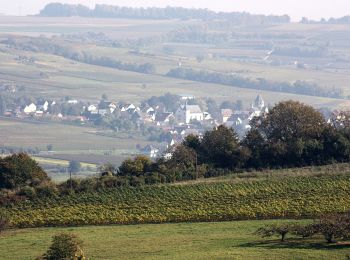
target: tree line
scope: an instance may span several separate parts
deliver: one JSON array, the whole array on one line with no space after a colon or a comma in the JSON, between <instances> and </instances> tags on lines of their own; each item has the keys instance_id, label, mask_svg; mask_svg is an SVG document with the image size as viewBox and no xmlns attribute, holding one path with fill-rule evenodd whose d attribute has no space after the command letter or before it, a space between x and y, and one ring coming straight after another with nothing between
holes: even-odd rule
<instances>
[{"instance_id":1,"label":"tree line","mask_svg":"<svg viewBox=\"0 0 350 260\"><path fill-rule=\"evenodd\" d=\"M304 81L297 81L293 83L287 82L276 82L260 78L256 79L245 78L234 74L223 73L217 72L213 72L202 70L196 70L188 68L177 68L175 69L171 69L166 75L170 77L196 81L202 82L219 84L238 87L243 88L264 90L297 94L315 96L335 98L343 98L343 89L334 87L330 88L320 86L315 83L312 83Z\"/></svg>"},{"instance_id":2,"label":"tree line","mask_svg":"<svg viewBox=\"0 0 350 260\"><path fill-rule=\"evenodd\" d=\"M103 56L98 56L90 54L84 51L79 51L68 45L56 40L42 37L38 38L27 38L19 40L13 37L10 37L6 40L1 42L11 47L17 49L28 51L37 52L42 52L51 54L59 56L79 62L106 67L115 68L121 70L130 71L148 74L151 74L155 72L155 66L150 63L137 64L137 63L124 62L111 57Z\"/></svg>"},{"instance_id":3,"label":"tree line","mask_svg":"<svg viewBox=\"0 0 350 260\"><path fill-rule=\"evenodd\" d=\"M259 229L254 233L263 237L268 237L279 236L282 243L286 241L286 235L293 235L302 239L303 243L307 238L311 238L319 235L323 236L327 243L334 243L338 241L348 241L350 237L350 212L343 214L325 214L321 215L318 219L315 219L313 223L305 224L290 223L288 224L278 224L266 226Z\"/></svg>"},{"instance_id":4,"label":"tree line","mask_svg":"<svg viewBox=\"0 0 350 260\"><path fill-rule=\"evenodd\" d=\"M289 23L291 18L287 15L280 16L274 15L254 15L243 12L217 12L206 9L190 9L179 7L172 7L158 8L156 7L142 8L123 7L107 5L96 5L94 9L91 9L83 5L75 5L56 3L51 3L46 5L39 15L39 16L60 17L66 17L77 16L88 17L111 18L147 19L181 19L185 20L189 19L212 20L228 20L240 24L253 24Z\"/></svg>"}]
</instances>

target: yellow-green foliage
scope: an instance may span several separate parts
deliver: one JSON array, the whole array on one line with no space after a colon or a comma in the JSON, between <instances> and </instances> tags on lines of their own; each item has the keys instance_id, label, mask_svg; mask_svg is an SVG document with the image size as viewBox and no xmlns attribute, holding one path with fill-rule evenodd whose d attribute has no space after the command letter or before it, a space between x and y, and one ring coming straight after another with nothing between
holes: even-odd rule
<instances>
[{"instance_id":1,"label":"yellow-green foliage","mask_svg":"<svg viewBox=\"0 0 350 260\"><path fill-rule=\"evenodd\" d=\"M177 186L167 186L136 188L124 188L109 190L93 193L86 193L69 195L58 198L49 198L18 204L4 210L9 214L11 225L15 227L29 227L46 226L79 225L120 224L145 223L179 222L192 221L219 221L245 219L294 218L310 217L327 212L344 212L350 209L350 178L344 175L342 176L307 177L285 178L274 180L259 181L248 183L213 183Z\"/></svg>"}]
</instances>

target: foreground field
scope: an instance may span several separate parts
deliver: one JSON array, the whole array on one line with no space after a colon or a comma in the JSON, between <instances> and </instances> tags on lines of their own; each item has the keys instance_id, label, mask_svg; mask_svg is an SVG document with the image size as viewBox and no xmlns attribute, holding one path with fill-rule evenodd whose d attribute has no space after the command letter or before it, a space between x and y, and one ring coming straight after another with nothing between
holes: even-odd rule
<instances>
[{"instance_id":1,"label":"foreground field","mask_svg":"<svg viewBox=\"0 0 350 260\"><path fill-rule=\"evenodd\" d=\"M289 177L276 179L256 181L211 183L196 184L192 185L154 186L135 188L128 187L115 189L110 189L98 192L89 191L89 192L56 197L47 197L21 203L1 209L10 216L11 226L16 227L29 227L79 225L130 224L176 222L226 221L233 220L256 219L289 218L306 218L329 212L346 212L350 207L350 178L346 175L333 175L317 177Z\"/></svg>"},{"instance_id":2,"label":"foreground field","mask_svg":"<svg viewBox=\"0 0 350 260\"><path fill-rule=\"evenodd\" d=\"M322 240L303 242L288 239L284 244L254 236L253 232L258 228L268 224L293 221L247 221L212 223L191 223L123 226L100 226L69 228L47 228L18 230L6 232L0 239L0 259L33 259L46 251L54 234L65 232L77 234L84 242L84 251L90 259L209 259L319 259L345 259L350 249L345 245L325 245Z\"/></svg>"}]
</instances>

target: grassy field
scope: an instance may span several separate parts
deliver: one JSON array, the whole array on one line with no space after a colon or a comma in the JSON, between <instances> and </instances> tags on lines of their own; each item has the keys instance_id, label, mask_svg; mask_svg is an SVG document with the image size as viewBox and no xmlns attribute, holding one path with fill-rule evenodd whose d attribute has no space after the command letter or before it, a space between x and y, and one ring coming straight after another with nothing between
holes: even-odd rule
<instances>
[{"instance_id":1,"label":"grassy field","mask_svg":"<svg viewBox=\"0 0 350 260\"><path fill-rule=\"evenodd\" d=\"M46 251L54 234L65 232L77 234L84 242L84 251L90 259L210 259L235 259L239 260L258 259L318 259L334 259L345 260L350 251L349 246L337 244L326 245L321 239L306 241L291 239L282 244L276 240L260 238L253 234L258 228L268 224L294 222L293 220L281 221L274 220L272 221L247 221L212 223L192 223L145 225L117 226L98 226L67 228L50 228L28 229L8 231L0 236L0 259L18 260L33 259Z\"/></svg>"},{"instance_id":2,"label":"grassy field","mask_svg":"<svg viewBox=\"0 0 350 260\"><path fill-rule=\"evenodd\" d=\"M54 180L60 181L69 178L68 173L58 174L55 171L60 168L65 168L70 160L81 161L83 169L79 176L96 174L96 165L100 165L109 162L118 165L125 159L132 156L138 152L136 145L144 146L152 142L147 141L144 137L133 136L131 139L128 134L122 133L116 135L116 137L110 137L97 134L98 131L104 131L95 128L79 126L75 126L57 123L33 122L0 118L0 147L12 147L18 149L33 149L38 148L40 152L35 158L44 168ZM47 145L52 145L52 151L47 151Z\"/></svg>"},{"instance_id":3,"label":"grassy field","mask_svg":"<svg viewBox=\"0 0 350 260\"><path fill-rule=\"evenodd\" d=\"M4 119L0 119L0 126L1 130L0 135L0 142L1 146L11 146L27 148L33 148L37 147L41 150L47 150L47 145L52 144L54 153L62 153L72 151L76 154L85 154L80 151L91 152L97 151L97 154L101 154L105 151L113 150L117 150L121 153L127 151L136 151L136 144L145 145L147 142L141 138L135 137L133 141L121 134L119 138L109 137L96 134L99 131L95 128L75 126L56 123L48 123L26 122L18 120Z\"/></svg>"}]
</instances>

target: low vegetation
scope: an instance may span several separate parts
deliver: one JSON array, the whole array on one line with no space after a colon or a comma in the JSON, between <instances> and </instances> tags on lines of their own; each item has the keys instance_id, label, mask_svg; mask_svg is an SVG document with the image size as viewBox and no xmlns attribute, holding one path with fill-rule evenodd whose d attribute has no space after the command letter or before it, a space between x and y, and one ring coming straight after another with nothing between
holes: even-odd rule
<instances>
[{"instance_id":1,"label":"low vegetation","mask_svg":"<svg viewBox=\"0 0 350 260\"><path fill-rule=\"evenodd\" d=\"M222 221L252 219L290 218L307 218L329 212L346 212L350 206L350 180L345 174L336 176L308 177L299 177L236 183L232 182L195 184L191 185L155 186L134 188L130 187L116 187L110 186L100 187L98 191L83 191L75 193L75 190L83 189L85 184L66 188L66 194L51 193L44 196L22 201L12 202L4 201L1 209L7 213L11 227L27 227L50 226L124 224L173 222ZM100 182L110 185L110 177L102 177Z\"/></svg>"}]
</instances>

